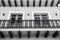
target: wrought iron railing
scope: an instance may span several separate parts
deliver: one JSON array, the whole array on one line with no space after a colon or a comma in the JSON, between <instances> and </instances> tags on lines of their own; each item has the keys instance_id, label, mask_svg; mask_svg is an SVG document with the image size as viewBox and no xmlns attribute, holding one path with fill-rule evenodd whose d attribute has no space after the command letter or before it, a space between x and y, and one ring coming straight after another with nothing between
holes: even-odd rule
<instances>
[{"instance_id":1,"label":"wrought iron railing","mask_svg":"<svg viewBox=\"0 0 60 40\"><path fill-rule=\"evenodd\" d=\"M60 20L23 20L17 21L19 20L12 20L14 21L10 20L0 20L0 28L60 28Z\"/></svg>"}]
</instances>

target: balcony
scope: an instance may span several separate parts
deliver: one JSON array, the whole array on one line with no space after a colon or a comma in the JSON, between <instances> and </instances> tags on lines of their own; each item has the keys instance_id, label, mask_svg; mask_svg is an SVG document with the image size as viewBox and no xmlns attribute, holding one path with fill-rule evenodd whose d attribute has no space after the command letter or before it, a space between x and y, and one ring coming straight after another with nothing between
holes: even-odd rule
<instances>
[{"instance_id":1,"label":"balcony","mask_svg":"<svg viewBox=\"0 0 60 40\"><path fill-rule=\"evenodd\" d=\"M5 28L3 29L8 28L60 28L60 20L23 20L17 21L19 20L12 20L14 21L10 20L0 20L0 28Z\"/></svg>"}]
</instances>

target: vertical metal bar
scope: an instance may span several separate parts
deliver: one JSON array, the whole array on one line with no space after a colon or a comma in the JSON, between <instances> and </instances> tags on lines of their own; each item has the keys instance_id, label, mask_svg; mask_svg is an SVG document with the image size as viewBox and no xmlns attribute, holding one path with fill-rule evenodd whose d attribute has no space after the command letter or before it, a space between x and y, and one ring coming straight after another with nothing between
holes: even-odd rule
<instances>
[{"instance_id":1,"label":"vertical metal bar","mask_svg":"<svg viewBox=\"0 0 60 40\"><path fill-rule=\"evenodd\" d=\"M14 0L15 5L17 8L17 4L16 0Z\"/></svg>"},{"instance_id":2,"label":"vertical metal bar","mask_svg":"<svg viewBox=\"0 0 60 40\"><path fill-rule=\"evenodd\" d=\"M2 20L0 26L1 28L2 25Z\"/></svg>"},{"instance_id":3,"label":"vertical metal bar","mask_svg":"<svg viewBox=\"0 0 60 40\"><path fill-rule=\"evenodd\" d=\"M35 0L33 0L33 7L35 7Z\"/></svg>"},{"instance_id":4,"label":"vertical metal bar","mask_svg":"<svg viewBox=\"0 0 60 40\"><path fill-rule=\"evenodd\" d=\"M58 20L58 25L60 28L60 22Z\"/></svg>"},{"instance_id":5,"label":"vertical metal bar","mask_svg":"<svg viewBox=\"0 0 60 40\"><path fill-rule=\"evenodd\" d=\"M47 6L48 2L48 0L46 0L45 4L45 8Z\"/></svg>"},{"instance_id":6,"label":"vertical metal bar","mask_svg":"<svg viewBox=\"0 0 60 40\"><path fill-rule=\"evenodd\" d=\"M7 27L8 21L6 21L5 24L5 29Z\"/></svg>"},{"instance_id":7,"label":"vertical metal bar","mask_svg":"<svg viewBox=\"0 0 60 40\"><path fill-rule=\"evenodd\" d=\"M5 7L6 6L4 0L1 0L2 5Z\"/></svg>"},{"instance_id":8,"label":"vertical metal bar","mask_svg":"<svg viewBox=\"0 0 60 40\"><path fill-rule=\"evenodd\" d=\"M51 5L49 6L53 6L54 2L54 0L52 0Z\"/></svg>"},{"instance_id":9,"label":"vertical metal bar","mask_svg":"<svg viewBox=\"0 0 60 40\"><path fill-rule=\"evenodd\" d=\"M1 28L3 25L3 20L1 23Z\"/></svg>"},{"instance_id":10,"label":"vertical metal bar","mask_svg":"<svg viewBox=\"0 0 60 40\"><path fill-rule=\"evenodd\" d=\"M54 31L56 32L52 35L54 37L52 38L56 38L59 34L59 31Z\"/></svg>"},{"instance_id":11,"label":"vertical metal bar","mask_svg":"<svg viewBox=\"0 0 60 40\"><path fill-rule=\"evenodd\" d=\"M29 25L29 19L28 21L28 25L27 23L29 29L30 26Z\"/></svg>"},{"instance_id":12,"label":"vertical metal bar","mask_svg":"<svg viewBox=\"0 0 60 40\"><path fill-rule=\"evenodd\" d=\"M11 39L12 37L13 39L13 35L11 31L8 32L8 33Z\"/></svg>"},{"instance_id":13,"label":"vertical metal bar","mask_svg":"<svg viewBox=\"0 0 60 40\"><path fill-rule=\"evenodd\" d=\"M47 32L44 34L44 36L46 39L49 35L49 31L45 31Z\"/></svg>"},{"instance_id":14,"label":"vertical metal bar","mask_svg":"<svg viewBox=\"0 0 60 40\"><path fill-rule=\"evenodd\" d=\"M30 31L28 31L28 33L27 37L30 38Z\"/></svg>"},{"instance_id":15,"label":"vertical metal bar","mask_svg":"<svg viewBox=\"0 0 60 40\"><path fill-rule=\"evenodd\" d=\"M54 20L54 25L56 28L56 22Z\"/></svg>"},{"instance_id":16,"label":"vertical metal bar","mask_svg":"<svg viewBox=\"0 0 60 40\"><path fill-rule=\"evenodd\" d=\"M25 21L23 21L23 27L25 27Z\"/></svg>"},{"instance_id":17,"label":"vertical metal bar","mask_svg":"<svg viewBox=\"0 0 60 40\"><path fill-rule=\"evenodd\" d=\"M50 19L50 26L52 29L52 21Z\"/></svg>"},{"instance_id":18,"label":"vertical metal bar","mask_svg":"<svg viewBox=\"0 0 60 40\"><path fill-rule=\"evenodd\" d=\"M11 2L12 1L8 0L8 3L10 7L12 6L11 3Z\"/></svg>"},{"instance_id":19,"label":"vertical metal bar","mask_svg":"<svg viewBox=\"0 0 60 40\"><path fill-rule=\"evenodd\" d=\"M0 31L0 35L2 39L3 38L5 37L3 33Z\"/></svg>"},{"instance_id":20,"label":"vertical metal bar","mask_svg":"<svg viewBox=\"0 0 60 40\"><path fill-rule=\"evenodd\" d=\"M5 28L6 21L3 21L2 27Z\"/></svg>"},{"instance_id":21,"label":"vertical metal bar","mask_svg":"<svg viewBox=\"0 0 60 40\"><path fill-rule=\"evenodd\" d=\"M40 34L40 31L37 31L36 36L36 38L39 38Z\"/></svg>"},{"instance_id":22,"label":"vertical metal bar","mask_svg":"<svg viewBox=\"0 0 60 40\"><path fill-rule=\"evenodd\" d=\"M39 7L40 7L42 2L41 1L41 0L39 2Z\"/></svg>"},{"instance_id":23,"label":"vertical metal bar","mask_svg":"<svg viewBox=\"0 0 60 40\"><path fill-rule=\"evenodd\" d=\"M44 21L40 20L41 27L42 29L42 22Z\"/></svg>"},{"instance_id":24,"label":"vertical metal bar","mask_svg":"<svg viewBox=\"0 0 60 40\"><path fill-rule=\"evenodd\" d=\"M20 39L21 37L21 31L18 31L18 35Z\"/></svg>"},{"instance_id":25,"label":"vertical metal bar","mask_svg":"<svg viewBox=\"0 0 60 40\"><path fill-rule=\"evenodd\" d=\"M32 21L32 29L34 26L34 21Z\"/></svg>"},{"instance_id":26,"label":"vertical metal bar","mask_svg":"<svg viewBox=\"0 0 60 40\"><path fill-rule=\"evenodd\" d=\"M21 0L21 7L23 7L23 1Z\"/></svg>"},{"instance_id":27,"label":"vertical metal bar","mask_svg":"<svg viewBox=\"0 0 60 40\"><path fill-rule=\"evenodd\" d=\"M1 27L1 20L0 22L0 29Z\"/></svg>"},{"instance_id":28,"label":"vertical metal bar","mask_svg":"<svg viewBox=\"0 0 60 40\"><path fill-rule=\"evenodd\" d=\"M27 7L29 7L29 0L27 0Z\"/></svg>"}]
</instances>

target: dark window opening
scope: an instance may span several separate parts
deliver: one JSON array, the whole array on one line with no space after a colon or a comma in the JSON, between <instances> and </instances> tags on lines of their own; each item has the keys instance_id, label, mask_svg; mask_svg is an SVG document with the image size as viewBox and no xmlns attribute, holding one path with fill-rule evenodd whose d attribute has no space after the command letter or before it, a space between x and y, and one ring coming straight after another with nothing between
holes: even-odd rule
<instances>
[{"instance_id":1,"label":"dark window opening","mask_svg":"<svg viewBox=\"0 0 60 40\"><path fill-rule=\"evenodd\" d=\"M35 19L35 27L44 27L46 26L47 28L47 24L50 22L46 20L48 20L48 15L46 14L37 14L39 15L36 14L34 15ZM42 26L41 25L42 23Z\"/></svg>"},{"instance_id":2,"label":"dark window opening","mask_svg":"<svg viewBox=\"0 0 60 40\"><path fill-rule=\"evenodd\" d=\"M22 14L12 14L11 17L11 25L16 27L20 27L22 24Z\"/></svg>"}]
</instances>

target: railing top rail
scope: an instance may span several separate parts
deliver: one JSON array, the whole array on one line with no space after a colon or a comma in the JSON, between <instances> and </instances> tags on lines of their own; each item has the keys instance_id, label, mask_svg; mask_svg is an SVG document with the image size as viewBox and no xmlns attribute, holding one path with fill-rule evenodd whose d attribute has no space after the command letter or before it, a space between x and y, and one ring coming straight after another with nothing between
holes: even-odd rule
<instances>
[{"instance_id":1,"label":"railing top rail","mask_svg":"<svg viewBox=\"0 0 60 40\"><path fill-rule=\"evenodd\" d=\"M53 20L21 20L24 21L60 21L60 19L56 19L58 20L55 19ZM12 21L10 20L0 20L1 21ZM17 21L19 20L14 20Z\"/></svg>"}]
</instances>

